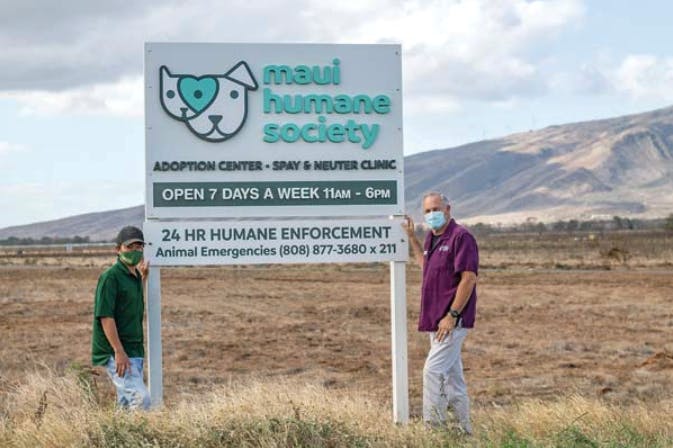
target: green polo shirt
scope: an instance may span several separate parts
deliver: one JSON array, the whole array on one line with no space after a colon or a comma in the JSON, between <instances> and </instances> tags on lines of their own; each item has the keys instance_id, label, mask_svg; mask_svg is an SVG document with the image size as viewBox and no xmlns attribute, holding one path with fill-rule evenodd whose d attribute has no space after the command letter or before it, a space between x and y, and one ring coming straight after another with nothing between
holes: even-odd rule
<instances>
[{"instance_id":1,"label":"green polo shirt","mask_svg":"<svg viewBox=\"0 0 673 448\"><path fill-rule=\"evenodd\" d=\"M135 276L131 274L123 263L118 258L116 263L101 274L98 281L95 297L92 345L92 364L97 365L104 365L115 352L105 336L100 320L101 317L114 317L120 341L128 357L144 357L143 330L144 305L142 280L139 273Z\"/></svg>"}]
</instances>

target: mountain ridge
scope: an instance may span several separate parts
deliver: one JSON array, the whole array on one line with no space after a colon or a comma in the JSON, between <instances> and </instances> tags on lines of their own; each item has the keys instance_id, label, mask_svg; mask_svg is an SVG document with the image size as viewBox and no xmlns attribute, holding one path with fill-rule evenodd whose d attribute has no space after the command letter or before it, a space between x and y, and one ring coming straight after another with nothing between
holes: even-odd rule
<instances>
[{"instance_id":1,"label":"mountain ridge","mask_svg":"<svg viewBox=\"0 0 673 448\"><path fill-rule=\"evenodd\" d=\"M532 218L545 222L566 219L590 219L596 215L627 215L640 218L660 217L673 211L673 147L673 106L649 112L614 118L551 126L539 130L514 134L496 139L410 156L405 160L407 203L419 202L424 190L433 189L449 192L455 214L471 222L522 222ZM427 164L432 165L432 173L421 175Z\"/></svg>"},{"instance_id":2,"label":"mountain ridge","mask_svg":"<svg viewBox=\"0 0 673 448\"><path fill-rule=\"evenodd\" d=\"M406 210L416 218L420 218L420 202L424 193L431 190L444 192L450 198L453 216L467 223L507 224L534 220L540 222L574 219L586 220L616 216L647 219L663 217L673 212L673 106L644 113L550 126L537 130L517 133L499 138L474 142L450 148L432 150L405 157L405 186ZM0 229L0 239L11 237L26 238L87 236L93 240L111 240L122 225L141 225L144 220L144 205L124 209L78 215L55 220Z\"/></svg>"}]
</instances>

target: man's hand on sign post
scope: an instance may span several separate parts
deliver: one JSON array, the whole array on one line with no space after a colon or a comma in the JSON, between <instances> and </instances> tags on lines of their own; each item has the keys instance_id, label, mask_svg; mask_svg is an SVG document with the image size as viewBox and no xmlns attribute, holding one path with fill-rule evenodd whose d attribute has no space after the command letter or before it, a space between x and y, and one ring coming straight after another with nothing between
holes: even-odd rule
<instances>
[{"instance_id":1,"label":"man's hand on sign post","mask_svg":"<svg viewBox=\"0 0 673 448\"><path fill-rule=\"evenodd\" d=\"M403 229L406 231L407 235L411 238L415 238L415 225L413 220L410 216L406 215L405 214L404 221L402 224Z\"/></svg>"},{"instance_id":2,"label":"man's hand on sign post","mask_svg":"<svg viewBox=\"0 0 673 448\"><path fill-rule=\"evenodd\" d=\"M149 261L145 260L143 260L138 264L137 268L140 273L140 274L143 279L147 279L147 277L149 269Z\"/></svg>"},{"instance_id":3,"label":"man's hand on sign post","mask_svg":"<svg viewBox=\"0 0 673 448\"><path fill-rule=\"evenodd\" d=\"M403 228L407 234L409 240L409 244L414 254L414 258L421 269L422 269L424 265L424 261L423 250L416 238L415 231L415 225L413 219L409 215L405 215L404 220L401 224Z\"/></svg>"}]
</instances>

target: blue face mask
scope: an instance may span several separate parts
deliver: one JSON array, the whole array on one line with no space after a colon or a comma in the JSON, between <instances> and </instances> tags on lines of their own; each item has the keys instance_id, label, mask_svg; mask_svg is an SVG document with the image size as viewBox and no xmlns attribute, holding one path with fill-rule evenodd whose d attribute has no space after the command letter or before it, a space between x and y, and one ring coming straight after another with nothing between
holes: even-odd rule
<instances>
[{"instance_id":1,"label":"blue face mask","mask_svg":"<svg viewBox=\"0 0 673 448\"><path fill-rule=\"evenodd\" d=\"M445 214L441 211L433 211L424 215L425 222L431 229L436 230L442 227L446 222Z\"/></svg>"}]
</instances>

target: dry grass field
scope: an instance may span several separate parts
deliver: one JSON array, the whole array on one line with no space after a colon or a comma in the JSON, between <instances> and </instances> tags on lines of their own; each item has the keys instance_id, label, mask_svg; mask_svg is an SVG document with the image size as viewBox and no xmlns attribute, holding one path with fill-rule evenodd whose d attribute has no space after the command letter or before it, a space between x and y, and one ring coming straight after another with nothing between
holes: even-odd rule
<instances>
[{"instance_id":1,"label":"dry grass field","mask_svg":"<svg viewBox=\"0 0 673 448\"><path fill-rule=\"evenodd\" d=\"M477 417L491 411L521 413L527 403L555 403L559 400L584 400L625 410L633 408L672 409L673 397L673 237L662 234L634 237L617 234L605 236L511 236L508 240L499 235L479 239L483 269L479 277L478 322L465 343L464 360L467 380ZM235 389L252 381L261 384L309 384L323 391L368 399L374 409L389 411L391 374L388 266L383 264L326 265L284 265L162 269L165 403L175 407L213 390ZM94 287L102 267L114 259L109 254L6 254L0 261L0 402L12 397L31 374L60 376L88 365ZM410 264L407 274L410 394L412 416L419 416L421 401L421 371L427 348L427 335L416 332L420 271ZM101 376L96 381L104 400L112 400L112 389ZM583 413L563 416L569 425ZM38 408L39 395L32 408Z\"/></svg>"}]
</instances>

